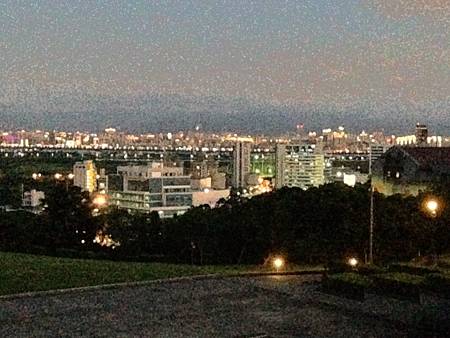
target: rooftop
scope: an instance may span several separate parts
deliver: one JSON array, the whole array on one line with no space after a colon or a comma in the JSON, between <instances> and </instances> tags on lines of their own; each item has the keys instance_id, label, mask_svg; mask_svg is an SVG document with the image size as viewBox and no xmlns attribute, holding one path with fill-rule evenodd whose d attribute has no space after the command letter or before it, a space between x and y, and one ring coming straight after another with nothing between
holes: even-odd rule
<instances>
[{"instance_id":1,"label":"rooftop","mask_svg":"<svg viewBox=\"0 0 450 338\"><path fill-rule=\"evenodd\" d=\"M435 165L446 166L450 167L450 147L402 147L402 150L410 156L422 167L427 167L431 165Z\"/></svg>"}]
</instances>

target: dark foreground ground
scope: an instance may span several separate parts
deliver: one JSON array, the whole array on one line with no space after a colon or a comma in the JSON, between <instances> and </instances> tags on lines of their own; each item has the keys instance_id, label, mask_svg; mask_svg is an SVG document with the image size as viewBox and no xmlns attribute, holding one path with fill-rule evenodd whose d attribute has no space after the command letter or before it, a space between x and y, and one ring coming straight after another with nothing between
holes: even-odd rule
<instances>
[{"instance_id":1,"label":"dark foreground ground","mask_svg":"<svg viewBox=\"0 0 450 338\"><path fill-rule=\"evenodd\" d=\"M0 299L0 337L77 337L84 336L107 337L401 337L408 336L408 319L420 306L413 303L374 298L361 303L320 293L316 276L266 276L266 277L193 280L151 284L143 286L71 292L33 297Z\"/></svg>"}]
</instances>

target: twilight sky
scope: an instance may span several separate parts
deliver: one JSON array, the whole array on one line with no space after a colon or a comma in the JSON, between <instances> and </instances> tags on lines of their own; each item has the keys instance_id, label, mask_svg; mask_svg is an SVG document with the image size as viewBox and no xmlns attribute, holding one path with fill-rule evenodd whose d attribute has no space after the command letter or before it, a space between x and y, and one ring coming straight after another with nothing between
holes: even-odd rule
<instances>
[{"instance_id":1,"label":"twilight sky","mask_svg":"<svg viewBox=\"0 0 450 338\"><path fill-rule=\"evenodd\" d=\"M40 109L48 95L81 91L94 95L123 96L147 93L171 93L204 96L244 97L254 101L278 104L304 104L330 108L353 106L392 110L394 106L409 110L423 110L442 115L450 106L450 0L273 0L209 0L126 1L122 0L0 0L0 103L9 107L28 101L28 109Z\"/></svg>"}]
</instances>

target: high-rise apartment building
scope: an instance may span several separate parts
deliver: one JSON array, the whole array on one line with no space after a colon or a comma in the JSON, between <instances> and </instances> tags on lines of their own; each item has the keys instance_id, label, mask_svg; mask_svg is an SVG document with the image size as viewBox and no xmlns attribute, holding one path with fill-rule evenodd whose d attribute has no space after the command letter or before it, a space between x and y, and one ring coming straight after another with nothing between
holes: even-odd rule
<instances>
[{"instance_id":1,"label":"high-rise apartment building","mask_svg":"<svg viewBox=\"0 0 450 338\"><path fill-rule=\"evenodd\" d=\"M237 141L234 146L233 159L233 172L232 183L233 187L237 188L242 187L246 187L247 184L246 179L251 170L251 158L250 158L252 147L252 143L245 141Z\"/></svg>"},{"instance_id":2,"label":"high-rise apartment building","mask_svg":"<svg viewBox=\"0 0 450 338\"><path fill-rule=\"evenodd\" d=\"M276 161L277 165L276 182L276 188L280 188L284 186L291 187L298 187L303 189L307 189L311 187L316 187L325 183L325 172L326 166L325 157L322 151L315 149L314 145L304 144L278 144L276 151Z\"/></svg>"},{"instance_id":3,"label":"high-rise apartment building","mask_svg":"<svg viewBox=\"0 0 450 338\"><path fill-rule=\"evenodd\" d=\"M90 160L87 160L82 162L76 162L73 167L74 182L74 186L80 187L82 191L87 191L91 193L97 189L97 171L94 162Z\"/></svg>"}]
</instances>

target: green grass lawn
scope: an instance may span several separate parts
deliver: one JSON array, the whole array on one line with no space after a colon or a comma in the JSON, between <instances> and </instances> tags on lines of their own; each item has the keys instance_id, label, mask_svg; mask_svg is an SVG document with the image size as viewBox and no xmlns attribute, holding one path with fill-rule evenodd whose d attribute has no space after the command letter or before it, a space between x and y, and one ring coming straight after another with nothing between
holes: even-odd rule
<instances>
[{"instance_id":1,"label":"green grass lawn","mask_svg":"<svg viewBox=\"0 0 450 338\"><path fill-rule=\"evenodd\" d=\"M23 292L48 290L95 285L148 280L215 273L228 274L255 270L255 267L247 266L197 266L155 263L117 262L102 260L90 260L52 257L0 252L0 295L11 294Z\"/></svg>"},{"instance_id":2,"label":"green grass lawn","mask_svg":"<svg viewBox=\"0 0 450 338\"><path fill-rule=\"evenodd\" d=\"M75 259L0 252L0 295L28 292L107 284L150 280L194 275L215 274L228 275L243 272L274 272L271 267L241 265L237 266L196 266L176 264L125 262L119 262L103 260ZM311 271L320 271L321 267L289 265L285 270L292 271L306 270Z\"/></svg>"},{"instance_id":3,"label":"green grass lawn","mask_svg":"<svg viewBox=\"0 0 450 338\"><path fill-rule=\"evenodd\" d=\"M347 272L345 273L341 273L333 274L329 276L329 279L334 280L342 281L357 286L368 288L372 286L373 282L368 276L366 276L356 273L351 272Z\"/></svg>"},{"instance_id":4,"label":"green grass lawn","mask_svg":"<svg viewBox=\"0 0 450 338\"><path fill-rule=\"evenodd\" d=\"M381 278L392 281L400 282L409 284L414 285L420 285L424 282L424 277L422 276L412 274L408 273L398 272L388 272L383 274L375 275L376 277Z\"/></svg>"}]
</instances>

